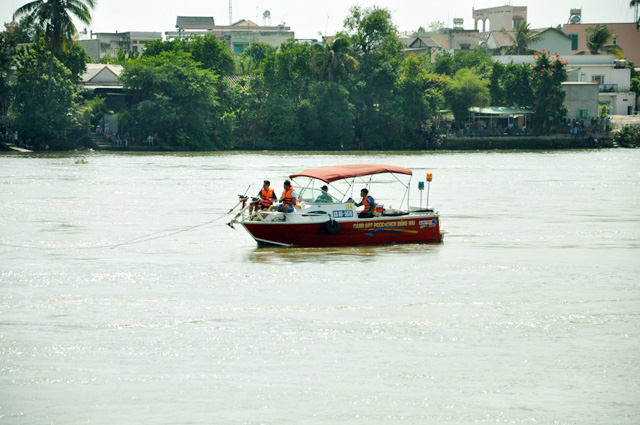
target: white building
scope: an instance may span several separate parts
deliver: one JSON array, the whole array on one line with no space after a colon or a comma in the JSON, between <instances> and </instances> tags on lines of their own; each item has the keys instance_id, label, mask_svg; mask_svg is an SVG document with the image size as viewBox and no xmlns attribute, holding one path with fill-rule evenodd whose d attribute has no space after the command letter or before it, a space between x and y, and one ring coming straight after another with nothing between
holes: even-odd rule
<instances>
[{"instance_id":1,"label":"white building","mask_svg":"<svg viewBox=\"0 0 640 425\"><path fill-rule=\"evenodd\" d=\"M88 53L95 61L99 61L108 54L113 57L117 55L121 48L125 53L130 52L143 53L145 44L155 40L161 40L163 35L159 32L149 32L129 31L131 32L99 33L91 33L91 38L88 40L80 40L79 42L85 49Z\"/></svg>"},{"instance_id":2,"label":"white building","mask_svg":"<svg viewBox=\"0 0 640 425\"><path fill-rule=\"evenodd\" d=\"M630 69L626 67L626 62L616 60L613 55L560 55L559 59L567 62L568 82L594 82L598 84L599 91L598 100L600 105L605 104L610 105L610 115L632 115L636 107L635 93L630 90L630 82L631 76ZM532 64L536 61L530 54L521 56L494 56L493 59L506 65L512 62L516 64Z\"/></svg>"}]
</instances>

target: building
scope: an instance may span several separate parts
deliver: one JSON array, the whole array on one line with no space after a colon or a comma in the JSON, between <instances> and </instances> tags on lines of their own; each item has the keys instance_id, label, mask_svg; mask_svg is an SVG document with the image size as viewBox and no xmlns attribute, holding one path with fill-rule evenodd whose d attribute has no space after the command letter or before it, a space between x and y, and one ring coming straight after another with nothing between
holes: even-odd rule
<instances>
[{"instance_id":1,"label":"building","mask_svg":"<svg viewBox=\"0 0 640 425\"><path fill-rule=\"evenodd\" d=\"M580 23L563 25L563 30L572 40L571 54L576 54L579 52L588 52L586 36L586 29L598 25L606 25L611 31L614 37L609 44L618 45L623 51L624 55L627 60L637 65L640 65L640 32L636 27L636 23L632 22L630 23L596 23L588 24Z\"/></svg>"},{"instance_id":2,"label":"building","mask_svg":"<svg viewBox=\"0 0 640 425\"><path fill-rule=\"evenodd\" d=\"M564 105L568 108L567 118L574 119L584 120L589 127L589 119L599 117L599 86L597 82L563 82L562 87L566 94Z\"/></svg>"},{"instance_id":3,"label":"building","mask_svg":"<svg viewBox=\"0 0 640 425\"><path fill-rule=\"evenodd\" d=\"M224 41L232 52L237 53L242 53L247 47L255 42L263 42L275 47L279 47L283 43L295 38L294 33L291 28L282 24L275 26L260 26L250 20L240 20L231 25L215 25L212 17L184 17L178 16L176 23L176 31L169 31L164 33L167 39L176 38L183 38L193 35L201 35L211 34Z\"/></svg>"},{"instance_id":4,"label":"building","mask_svg":"<svg viewBox=\"0 0 640 425\"><path fill-rule=\"evenodd\" d=\"M162 34L159 32L124 32L120 33L116 31L115 33L95 33L91 32L89 40L80 40L79 42L85 49L92 59L98 62L107 55L113 56L117 55L120 49L126 53L130 52L143 53L145 44L153 41L162 39Z\"/></svg>"},{"instance_id":5,"label":"building","mask_svg":"<svg viewBox=\"0 0 640 425\"><path fill-rule=\"evenodd\" d=\"M472 8L472 13L474 21L474 29L479 31L478 23L482 24L481 32L498 31L502 29L509 31L513 30L518 25L527 21L527 6L521 7L507 5L503 6L476 10Z\"/></svg>"},{"instance_id":6,"label":"building","mask_svg":"<svg viewBox=\"0 0 640 425\"><path fill-rule=\"evenodd\" d=\"M433 56L437 51L441 50L441 46L432 38L424 35L421 35L417 37L403 38L399 39L404 42L408 46L403 50L406 55L414 54L418 55L425 54L429 55L429 57L433 57Z\"/></svg>"},{"instance_id":7,"label":"building","mask_svg":"<svg viewBox=\"0 0 640 425\"><path fill-rule=\"evenodd\" d=\"M551 54L571 55L571 46L572 40L569 36L555 28L550 27L542 29L534 30L541 36L538 40L529 44L530 49L540 52L544 49ZM491 31L487 40L487 49L491 52L501 53L501 51L515 43L516 31Z\"/></svg>"},{"instance_id":8,"label":"building","mask_svg":"<svg viewBox=\"0 0 640 425\"><path fill-rule=\"evenodd\" d=\"M581 83L596 83L598 87L598 101L600 105L606 104L610 106L610 115L632 115L636 107L636 94L630 90L631 71L626 65L626 61L616 60L613 55L560 55L559 60L567 61L568 82ZM536 60L530 55L522 55L520 56L494 56L493 59L506 65L510 63L519 64L533 64ZM580 90L580 84L574 90Z\"/></svg>"}]
</instances>

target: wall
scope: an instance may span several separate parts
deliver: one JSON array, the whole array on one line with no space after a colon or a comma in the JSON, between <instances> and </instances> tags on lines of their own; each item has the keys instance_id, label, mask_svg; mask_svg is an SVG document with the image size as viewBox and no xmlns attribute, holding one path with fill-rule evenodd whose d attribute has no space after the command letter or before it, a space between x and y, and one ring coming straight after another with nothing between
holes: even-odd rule
<instances>
[{"instance_id":1,"label":"wall","mask_svg":"<svg viewBox=\"0 0 640 425\"><path fill-rule=\"evenodd\" d=\"M588 125L587 121L594 117L598 117L599 86L597 83L583 82L564 82L562 87L566 94L565 105L569 110L567 116L568 119L584 119L586 124ZM580 116L580 110L587 111L586 115Z\"/></svg>"},{"instance_id":2,"label":"wall","mask_svg":"<svg viewBox=\"0 0 640 425\"><path fill-rule=\"evenodd\" d=\"M623 50L626 58L638 66L640 66L640 31L637 31L635 23L600 23L603 25L607 25L617 37L617 43ZM563 25L563 31L567 34L576 34L578 37L578 49L571 51L574 54L580 51L588 51L586 44L586 28L590 27L594 27L598 24L594 23L592 24L567 24Z\"/></svg>"}]
</instances>

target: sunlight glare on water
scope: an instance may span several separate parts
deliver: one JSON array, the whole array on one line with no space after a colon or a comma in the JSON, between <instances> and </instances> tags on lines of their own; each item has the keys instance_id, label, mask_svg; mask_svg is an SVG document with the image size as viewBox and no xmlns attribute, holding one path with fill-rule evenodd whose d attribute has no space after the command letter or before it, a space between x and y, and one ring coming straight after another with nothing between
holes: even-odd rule
<instances>
[{"instance_id":1,"label":"sunlight glare on water","mask_svg":"<svg viewBox=\"0 0 640 425\"><path fill-rule=\"evenodd\" d=\"M640 424L640 261L640 154L636 149L568 152L352 153L88 154L86 164L76 164L74 155L0 155L0 424L150 423L157 424L345 424L502 423L525 424ZM439 210L446 233L444 244L300 249L259 248L245 231L224 226L239 194L257 192L263 179L269 178L278 195L286 176L308 168L347 163L387 163L413 169L413 187L428 172L433 172L429 204ZM376 201L397 205L399 189L390 182L371 188Z\"/></svg>"}]
</instances>

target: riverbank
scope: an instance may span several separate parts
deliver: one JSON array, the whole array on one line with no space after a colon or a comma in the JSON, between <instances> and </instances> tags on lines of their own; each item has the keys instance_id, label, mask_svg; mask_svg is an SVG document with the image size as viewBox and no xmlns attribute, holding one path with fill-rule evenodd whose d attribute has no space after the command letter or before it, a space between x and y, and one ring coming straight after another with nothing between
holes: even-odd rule
<instances>
[{"instance_id":1,"label":"riverbank","mask_svg":"<svg viewBox=\"0 0 640 425\"><path fill-rule=\"evenodd\" d=\"M513 150L538 150L604 148L610 148L617 147L611 134L594 134L586 137L578 137L567 135L537 136L468 137L463 137L451 136L443 140L438 149L455 150L492 150L496 149Z\"/></svg>"},{"instance_id":2,"label":"riverbank","mask_svg":"<svg viewBox=\"0 0 640 425\"><path fill-rule=\"evenodd\" d=\"M425 150L447 150L456 151L479 150L561 150L615 148L620 147L615 141L612 133L595 133L579 137L568 135L536 136L514 136L464 137L454 136L444 137L438 142L429 142L425 144ZM85 143L77 149L92 149L98 151L138 152L177 152L184 151L165 144L158 144L151 146L144 144L138 144L118 145L107 142L101 137L93 136L85 139ZM21 148L5 143L0 143L0 151L14 151L22 153L29 153L34 151ZM242 151L255 149L238 146L232 150Z\"/></svg>"}]
</instances>

